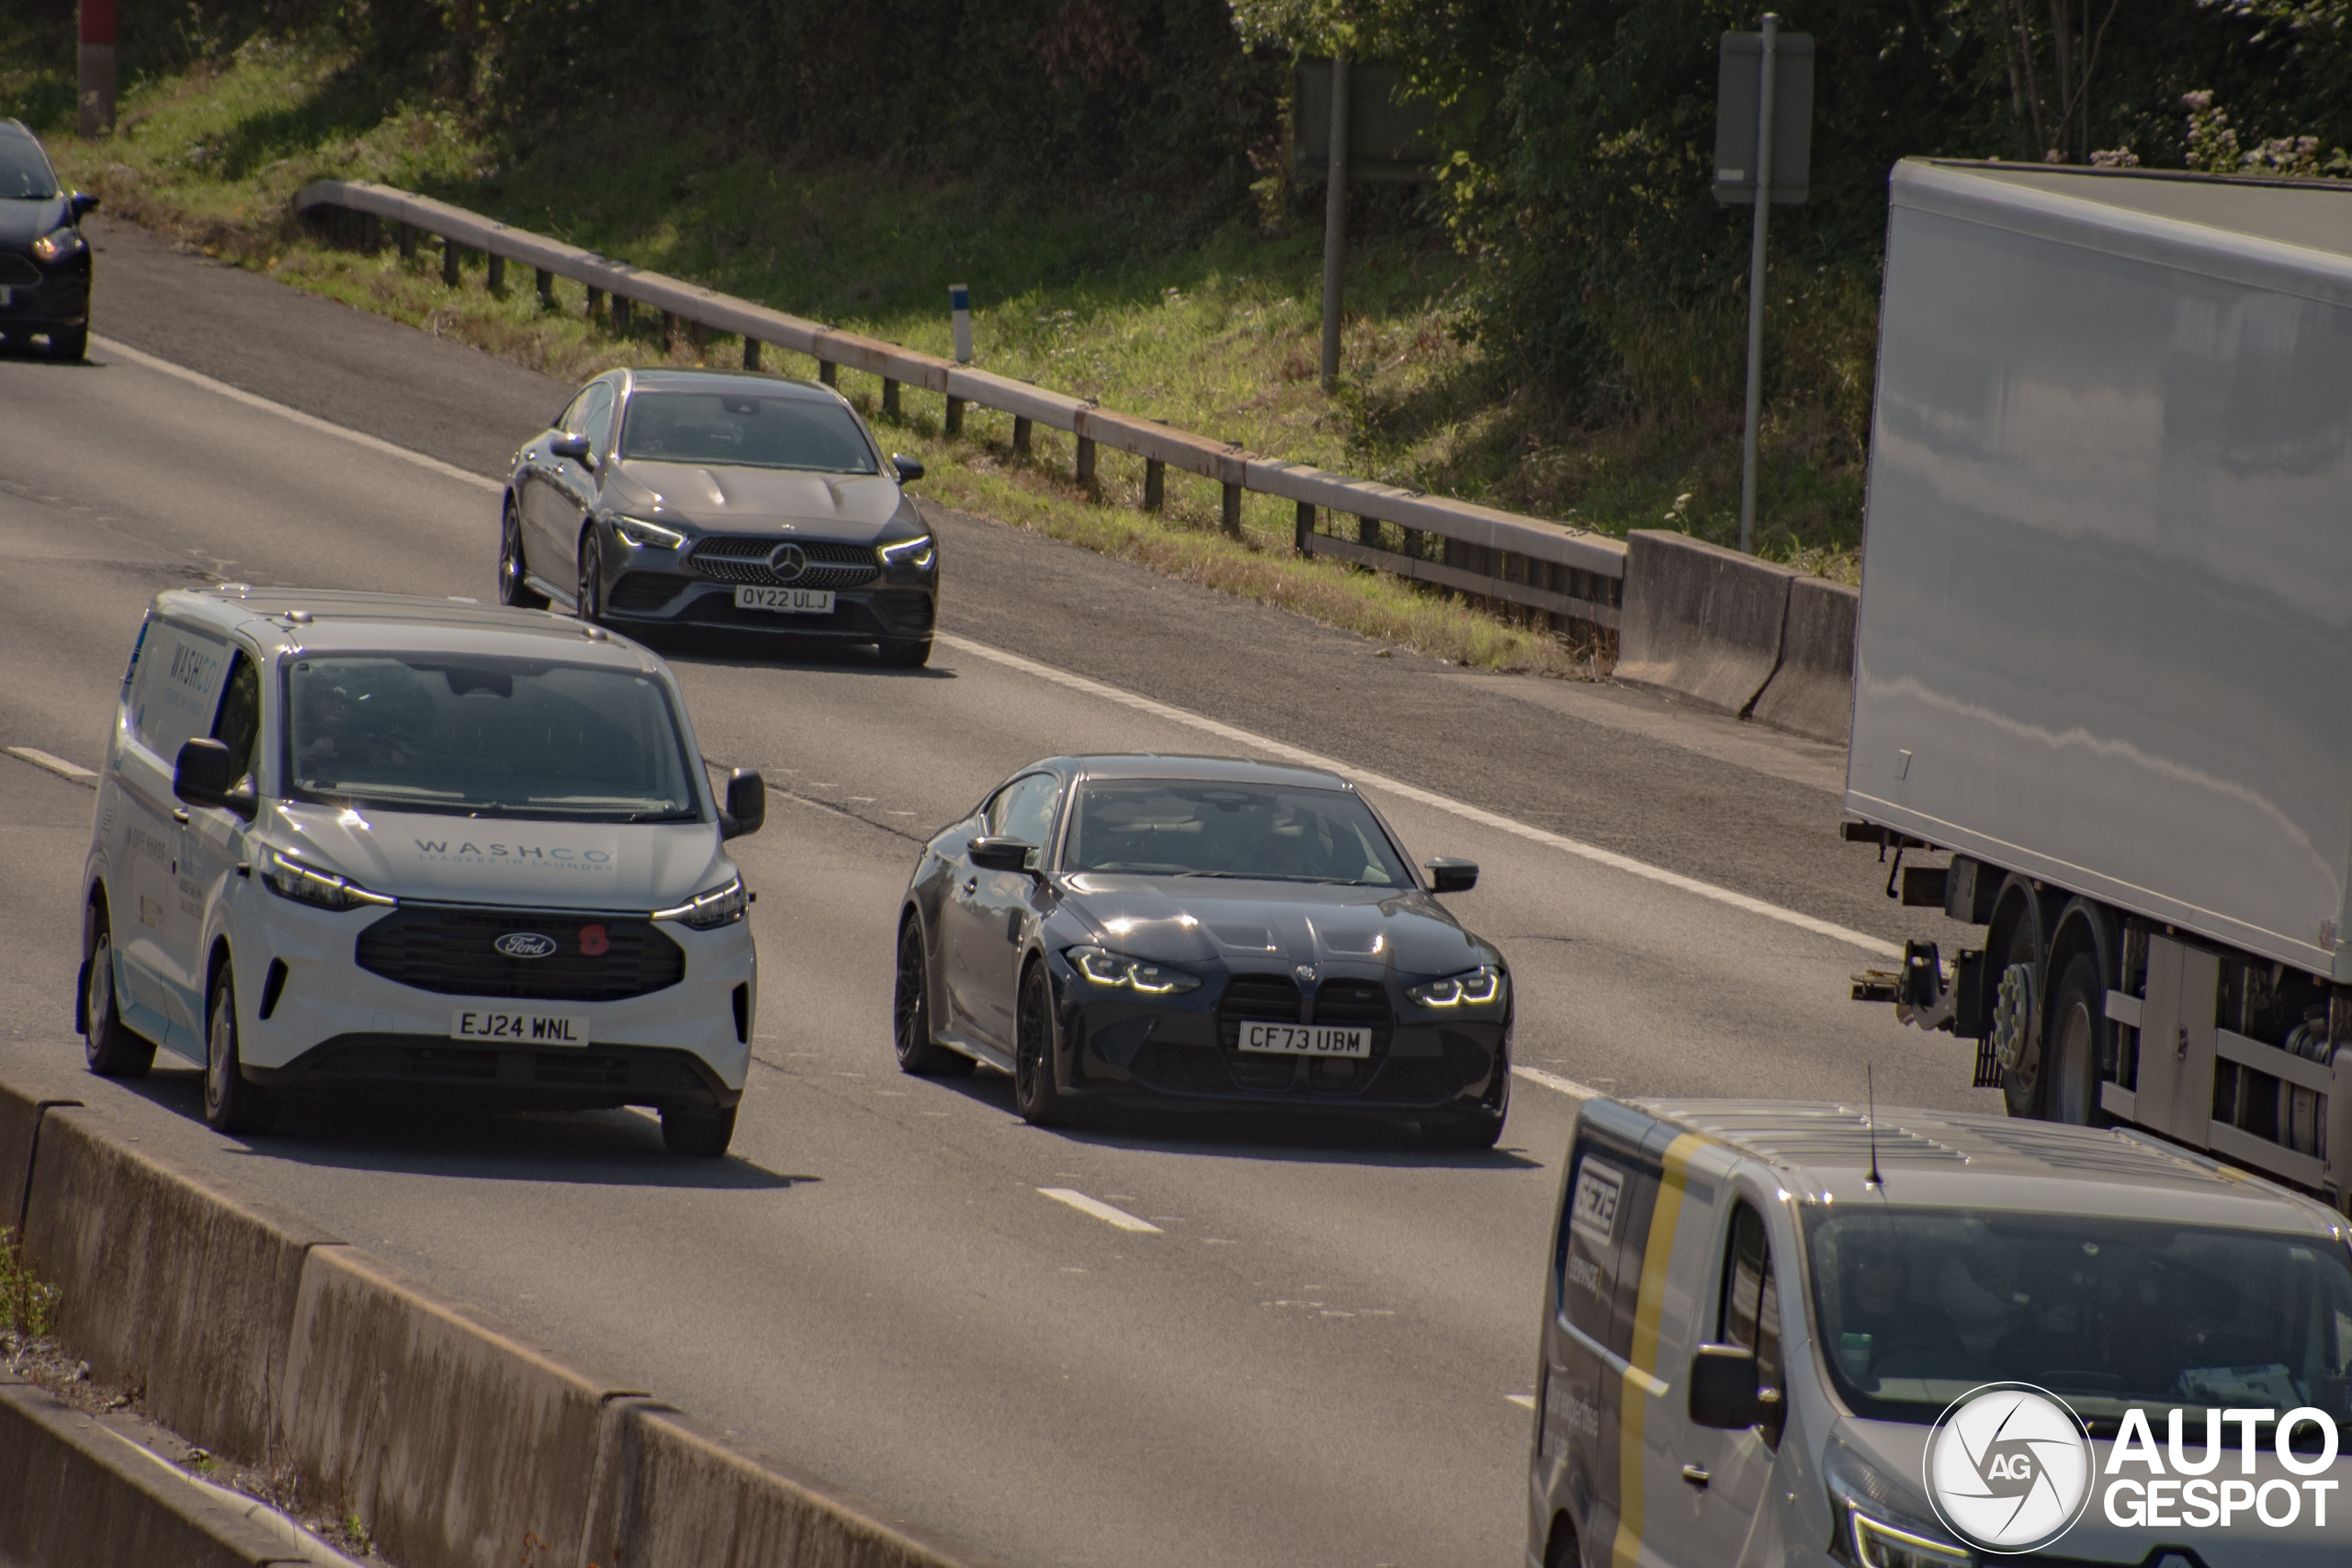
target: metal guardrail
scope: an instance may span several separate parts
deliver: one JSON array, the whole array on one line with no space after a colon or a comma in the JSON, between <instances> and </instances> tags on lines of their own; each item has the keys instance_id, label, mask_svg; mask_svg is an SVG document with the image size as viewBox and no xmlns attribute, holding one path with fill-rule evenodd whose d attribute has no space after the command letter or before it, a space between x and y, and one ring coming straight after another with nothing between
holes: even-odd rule
<instances>
[{"instance_id":1,"label":"metal guardrail","mask_svg":"<svg viewBox=\"0 0 2352 1568\"><path fill-rule=\"evenodd\" d=\"M1286 499L1295 504L1295 548L1391 571L1396 575L1545 613L1558 621L1615 632L1627 557L1624 543L1568 526L1272 459L1083 400L815 322L641 268L438 201L368 182L323 180L306 186L294 199L295 213L322 223L341 242L376 249L388 221L403 254L413 255L421 235L440 240L445 283L458 285L464 249L484 253L490 288L502 289L507 261L533 267L541 298L551 300L554 277L583 285L592 314L607 296L615 329L626 332L634 304L660 311L665 344L679 321L742 341L745 367L760 368L763 344L811 356L829 385L842 366L881 378L884 414L897 415L903 386L944 397L946 431L960 433L966 406L978 406L1012 416L1014 449L1027 454L1035 424L1075 436L1077 478L1091 482L1101 446L1145 461L1144 506L1161 505L1166 466L1209 479L1223 486L1222 525L1238 536L1244 491ZM1351 537L1329 530L1340 519L1352 517Z\"/></svg>"}]
</instances>

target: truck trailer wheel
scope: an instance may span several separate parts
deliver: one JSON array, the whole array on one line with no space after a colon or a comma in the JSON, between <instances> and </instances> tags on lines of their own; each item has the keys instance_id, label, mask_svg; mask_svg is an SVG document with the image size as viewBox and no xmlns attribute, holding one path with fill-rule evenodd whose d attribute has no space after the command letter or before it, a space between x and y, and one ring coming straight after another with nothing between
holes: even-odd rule
<instances>
[{"instance_id":1,"label":"truck trailer wheel","mask_svg":"<svg viewBox=\"0 0 2352 1568\"><path fill-rule=\"evenodd\" d=\"M2105 1126L2111 1122L2099 1104L2100 1065L2105 1056L2106 1022L2104 1012L2106 990L2096 958L2090 953L2078 953L2065 964L2053 993L2042 1040L2044 1116L2051 1121L2079 1125Z\"/></svg>"},{"instance_id":2,"label":"truck trailer wheel","mask_svg":"<svg viewBox=\"0 0 2352 1568\"><path fill-rule=\"evenodd\" d=\"M2021 1032L2023 1038L2016 1043L2017 1055L2003 1074L2002 1085L2007 1112L2014 1118L2041 1118L2043 1113L2042 1076L2045 1043L2040 1024L2043 1017L2033 983L2039 968L2033 923L2021 919L2012 924L2005 952L1987 953L1989 975L2013 984L2017 993L2012 1002L1996 1001L1992 1010L1998 1029L2002 1019L2013 1012L2018 1016L2009 1026ZM2011 981L2012 969L2023 971Z\"/></svg>"}]
</instances>

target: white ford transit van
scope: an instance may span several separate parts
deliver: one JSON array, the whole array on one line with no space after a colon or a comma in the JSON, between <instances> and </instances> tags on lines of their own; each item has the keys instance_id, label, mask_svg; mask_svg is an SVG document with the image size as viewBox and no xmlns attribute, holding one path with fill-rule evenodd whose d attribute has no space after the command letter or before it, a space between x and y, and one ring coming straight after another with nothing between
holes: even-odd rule
<instances>
[{"instance_id":1,"label":"white ford transit van","mask_svg":"<svg viewBox=\"0 0 2352 1568\"><path fill-rule=\"evenodd\" d=\"M2352 1261L2344 1218L2309 1199L2140 1134L1942 1112L1730 1100L1626 1103L1586 1101L1573 1129L1548 1273L1530 1474L1528 1568L1727 1568L1749 1564L1915 1568L2021 1562L2187 1568L2344 1562L2352 1550L2352 1461L2340 1457L2352 1392Z\"/></svg>"},{"instance_id":2,"label":"white ford transit van","mask_svg":"<svg viewBox=\"0 0 2352 1568\"><path fill-rule=\"evenodd\" d=\"M86 874L77 1018L95 1072L143 1075L159 1046L204 1067L207 1120L224 1132L263 1131L281 1100L299 1094L452 1095L492 1106L657 1108L673 1151L717 1156L729 1145L746 1073L756 1004L756 962L743 884L724 840L762 825L765 792L757 773L738 773L715 799L673 674L650 651L571 619L452 601L234 586L160 594L133 648L100 784Z\"/></svg>"}]
</instances>

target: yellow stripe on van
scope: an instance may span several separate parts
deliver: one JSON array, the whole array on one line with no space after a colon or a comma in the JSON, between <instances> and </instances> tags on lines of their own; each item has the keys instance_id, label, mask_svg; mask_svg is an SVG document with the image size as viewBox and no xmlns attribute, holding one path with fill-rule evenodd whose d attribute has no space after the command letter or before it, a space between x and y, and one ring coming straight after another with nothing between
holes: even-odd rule
<instances>
[{"instance_id":1,"label":"yellow stripe on van","mask_svg":"<svg viewBox=\"0 0 2352 1568\"><path fill-rule=\"evenodd\" d=\"M1706 1139L1695 1133L1678 1135L1662 1155L1663 1176L1650 1221L1643 1263L1631 1350L1628 1382L1664 1387L1656 1375L1659 1330L1674 1237L1677 1232L1690 1159ZM1620 1399L1619 1520L1612 1556L1612 1568L1638 1568L1645 1514L1644 1438L1647 1399L1630 1395Z\"/></svg>"}]
</instances>

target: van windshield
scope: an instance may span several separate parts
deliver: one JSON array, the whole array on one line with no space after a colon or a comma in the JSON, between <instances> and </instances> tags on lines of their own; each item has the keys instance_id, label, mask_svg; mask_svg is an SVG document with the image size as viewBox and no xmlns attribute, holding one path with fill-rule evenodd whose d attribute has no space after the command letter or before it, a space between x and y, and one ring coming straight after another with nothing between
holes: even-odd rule
<instances>
[{"instance_id":1,"label":"van windshield","mask_svg":"<svg viewBox=\"0 0 2352 1568\"><path fill-rule=\"evenodd\" d=\"M684 737L662 683L637 671L518 659L387 654L303 658L293 661L287 675L287 772L292 798L318 803L467 816L626 822L695 820L701 815Z\"/></svg>"},{"instance_id":2,"label":"van windshield","mask_svg":"<svg viewBox=\"0 0 2352 1568\"><path fill-rule=\"evenodd\" d=\"M1851 1211L1842 1204L1810 1208L1804 1215L1814 1303L1825 1362L1838 1391L1858 1416L1932 1424L1952 1401L1986 1382L2028 1382L2063 1397L2099 1438L2110 1437L2129 1408L2143 1408L2161 1435L2172 1409L2317 1407L2343 1423L2352 1416L2346 1359L2352 1359L2352 1256L2322 1238L2092 1216L1878 1208Z\"/></svg>"}]
</instances>

